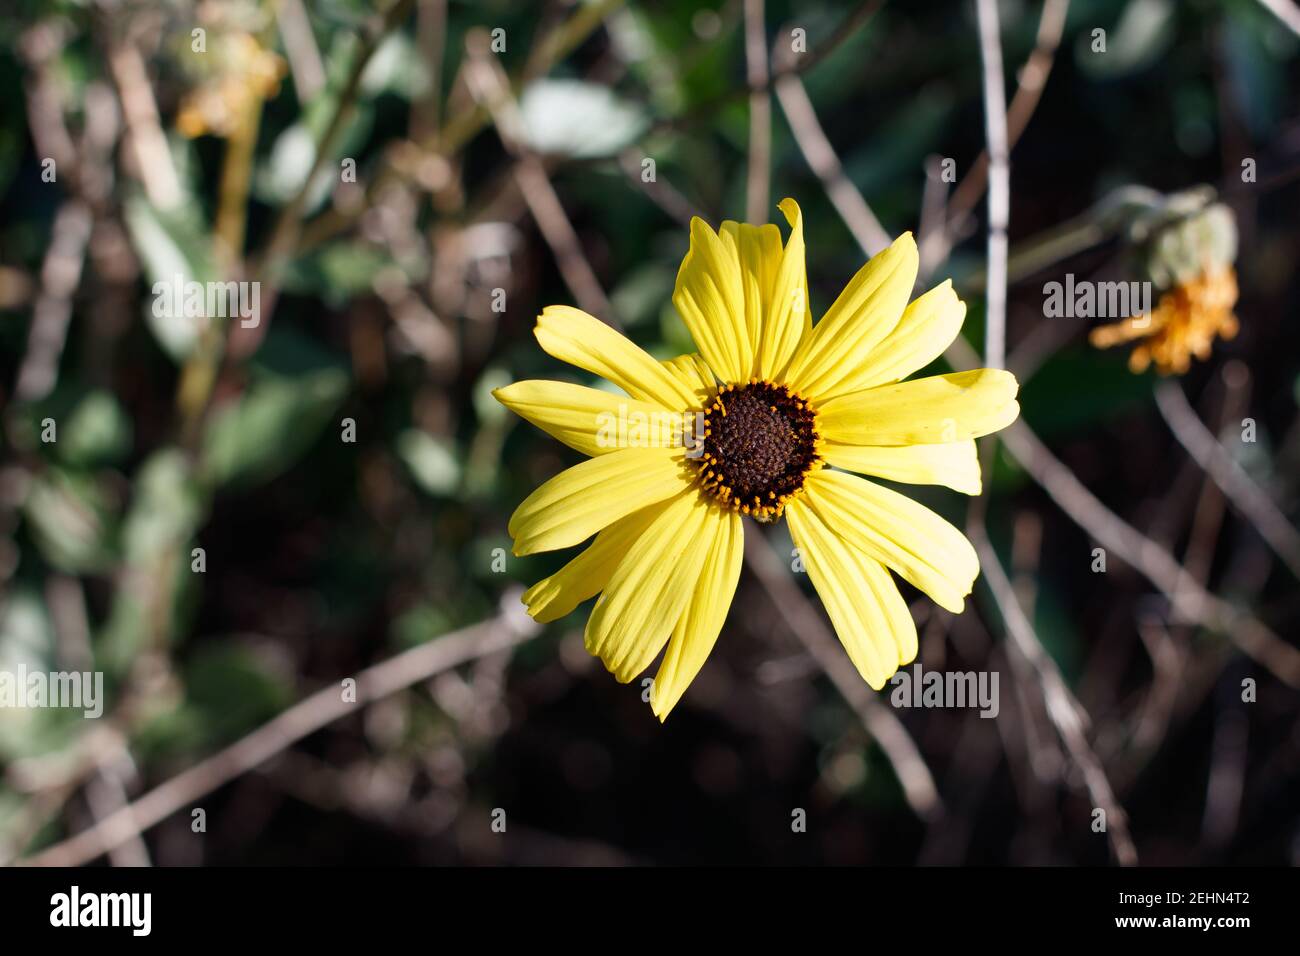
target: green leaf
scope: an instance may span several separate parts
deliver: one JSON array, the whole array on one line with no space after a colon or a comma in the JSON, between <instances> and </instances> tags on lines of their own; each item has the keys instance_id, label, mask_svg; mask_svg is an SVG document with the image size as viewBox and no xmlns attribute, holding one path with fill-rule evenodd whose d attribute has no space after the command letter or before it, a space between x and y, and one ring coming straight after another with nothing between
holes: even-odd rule
<instances>
[{"instance_id":1,"label":"green leaf","mask_svg":"<svg viewBox=\"0 0 1300 956\"><path fill-rule=\"evenodd\" d=\"M404 461L418 485L431 495L443 496L452 494L459 485L461 478L461 465L455 450L451 444L437 439L418 429L407 429L397 437L397 451L400 458Z\"/></svg>"},{"instance_id":2,"label":"green leaf","mask_svg":"<svg viewBox=\"0 0 1300 956\"><path fill-rule=\"evenodd\" d=\"M61 459L74 466L91 467L120 462L130 450L132 435L131 423L120 403L111 393L100 390L86 394L62 421L56 446Z\"/></svg>"},{"instance_id":3,"label":"green leaf","mask_svg":"<svg viewBox=\"0 0 1300 956\"><path fill-rule=\"evenodd\" d=\"M111 498L93 477L59 468L50 468L33 479L24 503L24 516L34 539L43 556L54 566L68 573L79 574L106 570L114 561L113 534L116 516Z\"/></svg>"},{"instance_id":4,"label":"green leaf","mask_svg":"<svg viewBox=\"0 0 1300 956\"><path fill-rule=\"evenodd\" d=\"M161 282L169 289L174 283L207 282L214 277L206 235L208 228L194 211L162 212L140 197L134 197L126 202L125 221L132 244L143 261L153 295L145 298L146 323L165 352L178 363L192 352L202 330L192 317L173 315L156 300Z\"/></svg>"},{"instance_id":5,"label":"green leaf","mask_svg":"<svg viewBox=\"0 0 1300 956\"><path fill-rule=\"evenodd\" d=\"M182 452L172 447L154 453L141 467L135 478L135 493L122 530L124 554L128 563L134 566L143 566L168 553L176 551L191 538L203 520L207 507L203 492L192 476Z\"/></svg>"},{"instance_id":6,"label":"green leaf","mask_svg":"<svg viewBox=\"0 0 1300 956\"><path fill-rule=\"evenodd\" d=\"M257 370L248 388L239 398L217 409L206 430L203 445L204 478L215 486L231 483L250 484L268 480L288 469L321 433L347 392L349 376L334 364L321 367L282 372L265 369Z\"/></svg>"}]
</instances>

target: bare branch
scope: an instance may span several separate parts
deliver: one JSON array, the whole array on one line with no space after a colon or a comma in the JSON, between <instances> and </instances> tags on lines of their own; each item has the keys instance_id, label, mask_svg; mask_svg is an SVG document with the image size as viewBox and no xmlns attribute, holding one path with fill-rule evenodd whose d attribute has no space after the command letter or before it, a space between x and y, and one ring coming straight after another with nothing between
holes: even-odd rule
<instances>
[{"instance_id":1,"label":"bare branch","mask_svg":"<svg viewBox=\"0 0 1300 956\"><path fill-rule=\"evenodd\" d=\"M987 367L1002 368L1005 364L1005 344L1009 198L1009 152L1003 66L996 0L976 0L983 69L983 93L987 150L990 160L986 295L986 339L984 360Z\"/></svg>"},{"instance_id":2,"label":"bare branch","mask_svg":"<svg viewBox=\"0 0 1300 956\"><path fill-rule=\"evenodd\" d=\"M527 148L523 136L523 121L510 89L510 83L499 63L490 53L486 33L478 32L467 37L465 75L474 98L487 109L504 145L517 158L513 171L521 193L553 254L566 284L584 310L611 324L616 324L613 308L583 251L576 233L540 159Z\"/></svg>"},{"instance_id":3,"label":"bare branch","mask_svg":"<svg viewBox=\"0 0 1300 956\"><path fill-rule=\"evenodd\" d=\"M785 573L766 540L760 534L745 534L745 556L747 564L767 590L775 607L793 633L805 646L855 712L892 764L909 804L922 820L933 821L943 816L944 809L930 770L905 727L862 680L829 628L798 587Z\"/></svg>"},{"instance_id":4,"label":"bare branch","mask_svg":"<svg viewBox=\"0 0 1300 956\"><path fill-rule=\"evenodd\" d=\"M1278 507L1238 464L1200 420L1178 384L1167 381L1156 390L1157 406L1175 437L1235 506L1254 526L1258 532L1296 577L1300 577L1300 534Z\"/></svg>"},{"instance_id":5,"label":"bare branch","mask_svg":"<svg viewBox=\"0 0 1300 956\"><path fill-rule=\"evenodd\" d=\"M167 781L78 834L21 862L31 865L54 866L79 866L121 845L209 793L262 764L310 734L364 706L456 666L522 643L538 633L538 627L524 617L521 607L510 606L517 596L509 593L503 599L503 612L495 618L439 637L379 663L356 675L356 702L346 701L337 683L327 685L230 746Z\"/></svg>"},{"instance_id":6,"label":"bare branch","mask_svg":"<svg viewBox=\"0 0 1300 956\"><path fill-rule=\"evenodd\" d=\"M771 125L772 116L770 95L767 89L768 79L768 60L764 24L764 0L744 0L745 38L748 83L750 87L749 106L750 121L747 188L746 195L746 222L762 223L767 221L770 191Z\"/></svg>"},{"instance_id":7,"label":"bare branch","mask_svg":"<svg viewBox=\"0 0 1300 956\"><path fill-rule=\"evenodd\" d=\"M1106 834L1118 862L1124 866L1137 865L1137 853L1128 830L1127 815L1117 800L1103 766L1087 740L1085 729L1089 721L1081 706L1068 689L1055 662L1042 646L1022 608L984 529L982 521L973 521L966 527L979 555L982 573L1004 621L1013 647L1032 665L1051 720L1075 763L1080 769L1091 799L1106 815Z\"/></svg>"}]
</instances>

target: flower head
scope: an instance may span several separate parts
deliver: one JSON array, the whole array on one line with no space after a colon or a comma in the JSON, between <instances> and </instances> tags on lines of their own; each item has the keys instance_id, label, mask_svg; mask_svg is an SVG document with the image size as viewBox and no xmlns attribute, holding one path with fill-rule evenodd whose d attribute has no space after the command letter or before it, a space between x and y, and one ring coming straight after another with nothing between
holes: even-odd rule
<instances>
[{"instance_id":1,"label":"flower head","mask_svg":"<svg viewBox=\"0 0 1300 956\"><path fill-rule=\"evenodd\" d=\"M672 298L699 351L661 363L593 316L566 306L549 306L539 317L535 335L545 352L618 385L625 395L563 382L523 381L493 392L504 405L590 458L544 483L520 505L508 524L518 556L574 546L596 535L584 552L526 592L523 600L536 620L552 622L599 593L586 626L585 644L620 681L630 681L664 652L650 695L653 712L664 720L699 670L720 633L737 584L742 557L743 515L770 522L785 515L801 558L849 655L866 681L877 690L918 652L915 623L887 567L957 614L979 571L974 548L956 528L912 499L849 472L979 494L980 474L973 439L1006 426L1018 416L1017 383L1009 372L985 369L901 381L939 356L960 330L966 310L947 281L908 304L918 267L915 242L906 233L864 266L815 325L808 308L801 212L792 199L779 204L792 231L784 244L778 226L724 222L719 233L696 217Z\"/></svg>"},{"instance_id":2,"label":"flower head","mask_svg":"<svg viewBox=\"0 0 1300 956\"><path fill-rule=\"evenodd\" d=\"M1128 231L1138 253L1138 272L1161 292L1154 310L1091 330L1089 342L1100 349L1139 340L1128 360L1131 372L1142 373L1153 363L1161 375L1186 373L1193 357L1203 361L1209 358L1215 339L1231 340L1238 333L1238 321L1233 311L1239 294L1234 266L1237 244L1236 222L1229 207L1213 201L1211 192L1198 189L1175 195L1136 216Z\"/></svg>"}]
</instances>

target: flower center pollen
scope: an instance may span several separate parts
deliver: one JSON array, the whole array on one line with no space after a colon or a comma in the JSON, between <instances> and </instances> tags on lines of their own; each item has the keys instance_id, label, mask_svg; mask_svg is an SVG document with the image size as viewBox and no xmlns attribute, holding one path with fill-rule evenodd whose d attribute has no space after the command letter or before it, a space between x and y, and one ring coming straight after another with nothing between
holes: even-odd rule
<instances>
[{"instance_id":1,"label":"flower center pollen","mask_svg":"<svg viewBox=\"0 0 1300 956\"><path fill-rule=\"evenodd\" d=\"M788 500L802 490L806 475L822 462L818 453L819 437L815 422L815 412L804 398L784 385L755 380L743 385L724 385L704 412L704 441L698 461L704 490L722 505L766 521L779 516Z\"/></svg>"}]
</instances>

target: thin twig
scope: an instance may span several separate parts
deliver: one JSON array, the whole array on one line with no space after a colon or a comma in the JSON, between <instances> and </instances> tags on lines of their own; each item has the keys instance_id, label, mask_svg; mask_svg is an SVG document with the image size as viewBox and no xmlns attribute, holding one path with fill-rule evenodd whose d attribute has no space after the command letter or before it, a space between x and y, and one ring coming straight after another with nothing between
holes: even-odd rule
<instances>
[{"instance_id":1,"label":"thin twig","mask_svg":"<svg viewBox=\"0 0 1300 956\"><path fill-rule=\"evenodd\" d=\"M1291 0L1258 0L1264 7L1295 33L1300 37L1300 7Z\"/></svg>"},{"instance_id":2,"label":"thin twig","mask_svg":"<svg viewBox=\"0 0 1300 956\"><path fill-rule=\"evenodd\" d=\"M682 129L713 116L718 110L753 92L771 92L779 80L791 76L798 76L809 72L836 50L870 20L883 5L884 0L864 0L838 24L836 28L815 50L800 54L797 59L789 55L780 56L764 83L757 88L747 83L705 100L689 110L686 114L658 120L651 129L656 132Z\"/></svg>"},{"instance_id":3,"label":"thin twig","mask_svg":"<svg viewBox=\"0 0 1300 956\"><path fill-rule=\"evenodd\" d=\"M518 596L509 593L503 599L503 613L481 623L449 633L372 666L356 675L355 701L345 699L340 683L328 684L235 743L158 786L130 804L79 833L20 862L30 865L55 866L80 866L124 843L180 810L263 763L314 732L362 707L449 669L529 640L540 630L513 605Z\"/></svg>"},{"instance_id":4,"label":"thin twig","mask_svg":"<svg viewBox=\"0 0 1300 956\"><path fill-rule=\"evenodd\" d=\"M870 256L889 246L890 237L856 188L848 179L840 161L820 124L802 81L796 73L786 72L779 77L775 85L777 96L795 139L806 160L820 180L835 208L858 243Z\"/></svg>"},{"instance_id":5,"label":"thin twig","mask_svg":"<svg viewBox=\"0 0 1300 956\"><path fill-rule=\"evenodd\" d=\"M968 522L967 531L979 555L981 571L1004 621L1013 646L1033 667L1051 719L1074 762L1081 770L1085 785L1094 804L1105 812L1105 832L1117 860L1123 867L1137 864L1137 853L1128 830L1127 815L1117 800L1103 767L1086 738L1087 716L1066 685L1055 662L1042 646L1022 608L985 531L982 520Z\"/></svg>"},{"instance_id":6,"label":"thin twig","mask_svg":"<svg viewBox=\"0 0 1300 956\"><path fill-rule=\"evenodd\" d=\"M855 712L892 764L908 803L922 820L933 821L944 815L944 808L930 771L906 728L862 680L826 624L791 578L786 574L767 541L760 534L745 534L745 561L768 592L775 607L793 633L799 638Z\"/></svg>"},{"instance_id":7,"label":"thin twig","mask_svg":"<svg viewBox=\"0 0 1300 956\"><path fill-rule=\"evenodd\" d=\"M151 88L143 59L131 40L127 39L109 50L109 66L121 100L130 146L134 153L136 174L140 176L149 200L154 207L163 210L175 208L183 199L183 191L160 120L157 104Z\"/></svg>"},{"instance_id":8,"label":"thin twig","mask_svg":"<svg viewBox=\"0 0 1300 956\"><path fill-rule=\"evenodd\" d=\"M770 190L771 134L772 116L770 94L766 88L768 79L768 59L765 33L764 0L744 0L745 38L747 77L751 92L749 98L749 144L746 201L746 219L753 224L767 221Z\"/></svg>"},{"instance_id":9,"label":"thin twig","mask_svg":"<svg viewBox=\"0 0 1300 956\"><path fill-rule=\"evenodd\" d=\"M1300 534L1269 496L1256 484L1201 421L1176 382L1166 382L1156 389L1157 406L1175 437L1234 505L1254 526L1261 536L1296 577L1300 578Z\"/></svg>"},{"instance_id":10,"label":"thin twig","mask_svg":"<svg viewBox=\"0 0 1300 956\"><path fill-rule=\"evenodd\" d=\"M1013 148L1023 133L1036 109L1051 71L1063 32L1070 0L1045 0L1039 23L1034 49L1018 74L1018 86L1006 113L1008 148ZM987 151L980 154L970 169L954 189L948 209L946 227L930 235L929 240L921 246L922 275L926 275L947 257L953 242L969 228L972 211L988 183L989 155Z\"/></svg>"},{"instance_id":11,"label":"thin twig","mask_svg":"<svg viewBox=\"0 0 1300 956\"><path fill-rule=\"evenodd\" d=\"M71 199L60 206L54 221L51 240L42 265L40 293L35 304L25 352L14 389L14 397L20 401L37 401L48 395L56 384L59 366L73 309L73 297L80 282L93 221L89 207L79 199Z\"/></svg>"},{"instance_id":12,"label":"thin twig","mask_svg":"<svg viewBox=\"0 0 1300 956\"><path fill-rule=\"evenodd\" d=\"M994 369L1005 366L1005 345L1009 196L1009 152L1002 54L996 0L977 0L977 12L983 69L982 80L987 150L989 158L988 232L987 251L985 365Z\"/></svg>"},{"instance_id":13,"label":"thin twig","mask_svg":"<svg viewBox=\"0 0 1300 956\"><path fill-rule=\"evenodd\" d=\"M279 0L273 7L292 73L295 91L300 105L305 106L315 99L325 85L326 77L325 71L308 16L301 0Z\"/></svg>"},{"instance_id":14,"label":"thin twig","mask_svg":"<svg viewBox=\"0 0 1300 956\"><path fill-rule=\"evenodd\" d=\"M630 180L645 192L648 197L666 213L684 226L689 226L692 217L699 214L699 210L677 189L659 175L648 181L643 177L642 164L645 154L643 150L638 148L629 148L620 153L618 159L619 165Z\"/></svg>"},{"instance_id":15,"label":"thin twig","mask_svg":"<svg viewBox=\"0 0 1300 956\"><path fill-rule=\"evenodd\" d=\"M541 161L526 146L523 134L522 117L511 93L509 81L496 59L490 54L487 33L476 30L466 38L466 79L474 96L488 111L506 148L516 159L513 171L521 193L553 254L564 280L584 310L612 324L615 318L612 307L582 248L575 231Z\"/></svg>"}]
</instances>

